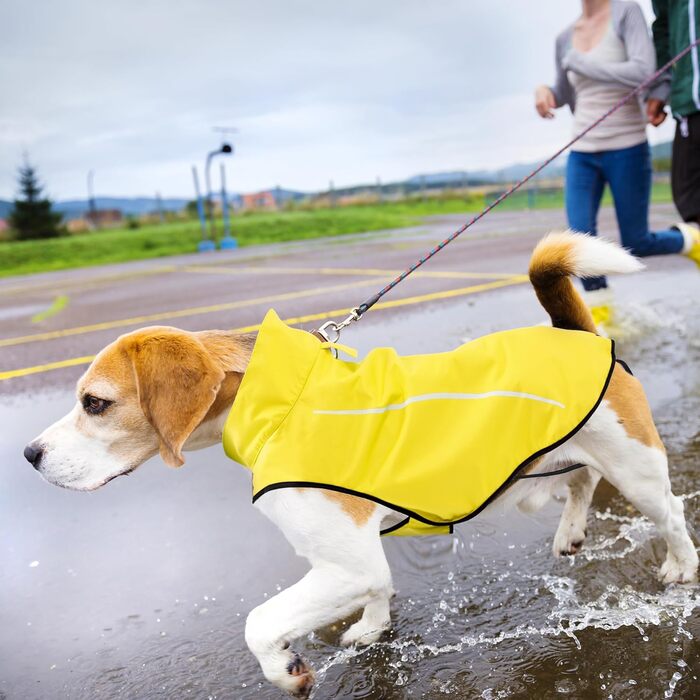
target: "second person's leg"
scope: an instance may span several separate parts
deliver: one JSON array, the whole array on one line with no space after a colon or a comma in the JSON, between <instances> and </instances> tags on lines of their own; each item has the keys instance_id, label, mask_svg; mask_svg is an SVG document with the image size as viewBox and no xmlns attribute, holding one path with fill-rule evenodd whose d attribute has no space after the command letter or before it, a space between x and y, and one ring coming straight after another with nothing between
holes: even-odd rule
<instances>
[{"instance_id":1,"label":"second person's leg","mask_svg":"<svg viewBox=\"0 0 700 700\"><path fill-rule=\"evenodd\" d=\"M686 118L683 127L683 121L678 122L673 144L672 163L672 188L674 203L684 221L700 224L700 111Z\"/></svg>"},{"instance_id":2,"label":"second person's leg","mask_svg":"<svg viewBox=\"0 0 700 700\"><path fill-rule=\"evenodd\" d=\"M595 235L597 231L597 216L605 184L603 173L599 163L599 154L576 151L570 151L567 162L565 196L567 216L569 228L575 231ZM581 280L586 291L592 291L607 287L606 277L594 277Z\"/></svg>"},{"instance_id":3,"label":"second person's leg","mask_svg":"<svg viewBox=\"0 0 700 700\"><path fill-rule=\"evenodd\" d=\"M635 255L641 257L667 254L682 253L684 246L684 238L681 232L676 229L654 232L649 232L648 217L652 172L649 144L645 142L636 146L608 151L602 153L602 162L605 176L610 185L619 226L622 245Z\"/></svg>"}]
</instances>

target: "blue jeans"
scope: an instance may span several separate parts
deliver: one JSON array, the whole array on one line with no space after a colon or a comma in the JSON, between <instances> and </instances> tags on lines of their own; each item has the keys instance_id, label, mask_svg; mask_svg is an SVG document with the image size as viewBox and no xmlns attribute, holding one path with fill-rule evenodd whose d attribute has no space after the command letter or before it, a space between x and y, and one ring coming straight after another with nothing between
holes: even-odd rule
<instances>
[{"instance_id":1,"label":"blue jeans","mask_svg":"<svg viewBox=\"0 0 700 700\"><path fill-rule=\"evenodd\" d=\"M610 186L616 213L622 245L635 255L640 257L681 252L684 242L682 234L676 230L649 232L648 214L651 184L651 161L649 145L645 143L622 149L594 152L570 151L567 164L565 198L569 226L572 230L597 235L597 215L606 182ZM605 276L582 279L584 289L590 291L608 286Z\"/></svg>"}]
</instances>

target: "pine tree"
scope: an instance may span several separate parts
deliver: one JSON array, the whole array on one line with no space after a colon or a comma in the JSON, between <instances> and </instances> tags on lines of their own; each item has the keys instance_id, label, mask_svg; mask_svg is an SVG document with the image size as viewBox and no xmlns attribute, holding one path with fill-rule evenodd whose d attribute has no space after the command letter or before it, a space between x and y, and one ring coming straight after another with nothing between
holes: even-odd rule
<instances>
[{"instance_id":1,"label":"pine tree","mask_svg":"<svg viewBox=\"0 0 700 700\"><path fill-rule=\"evenodd\" d=\"M42 196L42 188L38 180L35 168L25 159L24 164L18 169L18 180L21 199L15 199L13 209L9 217L9 223L18 239L35 239L55 237L61 235L60 223L62 215L53 211L51 200Z\"/></svg>"}]
</instances>

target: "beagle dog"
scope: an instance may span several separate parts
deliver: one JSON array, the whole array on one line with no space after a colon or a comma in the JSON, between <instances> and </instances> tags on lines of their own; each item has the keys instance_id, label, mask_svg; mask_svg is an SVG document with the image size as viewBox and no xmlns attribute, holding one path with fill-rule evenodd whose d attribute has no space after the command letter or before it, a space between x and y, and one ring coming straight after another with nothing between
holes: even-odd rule
<instances>
[{"instance_id":1,"label":"beagle dog","mask_svg":"<svg viewBox=\"0 0 700 700\"><path fill-rule=\"evenodd\" d=\"M132 471L158 453L166 464L176 468L184 464L183 452L221 443L223 426L234 402L256 340L253 335L219 331L188 332L169 327L150 327L124 335L100 352L77 384L77 402L70 413L48 428L25 448L24 456L48 483L88 492ZM285 488L268 492L254 505L277 524L299 555L308 558L312 568L301 580L251 611L246 624L245 639L268 681L298 697L308 697L314 682L314 672L290 646L294 640L362 609L361 618L342 635L342 645L372 644L390 625L391 576L379 534L405 516L375 502L344 493L316 488ZM545 504L555 483L566 483L568 497L552 544L555 556L578 553L586 535L587 511L600 478L605 478L654 523L667 545L667 556L658 573L662 583L695 581L699 558L687 532L682 500L671 492L665 448L657 432L641 383L618 365L614 370L602 400L580 431L529 466L540 472L554 471L563 464L584 463L585 468L548 479L515 481L498 500L531 511ZM534 250L528 274L538 297L555 327L596 333L592 317L569 276L586 277L639 270L643 266L618 246L587 235L562 233L546 236Z\"/></svg>"}]
</instances>

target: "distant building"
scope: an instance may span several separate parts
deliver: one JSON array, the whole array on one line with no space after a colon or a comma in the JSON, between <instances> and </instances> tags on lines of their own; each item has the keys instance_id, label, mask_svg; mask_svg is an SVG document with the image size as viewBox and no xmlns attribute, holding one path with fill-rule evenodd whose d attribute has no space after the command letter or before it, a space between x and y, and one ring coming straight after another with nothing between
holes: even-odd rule
<instances>
[{"instance_id":1,"label":"distant building","mask_svg":"<svg viewBox=\"0 0 700 700\"><path fill-rule=\"evenodd\" d=\"M276 187L272 189L250 194L246 194L240 195L240 205L243 209L276 210L283 206L290 201L297 201L306 198L304 193L284 189L280 187Z\"/></svg>"},{"instance_id":2,"label":"distant building","mask_svg":"<svg viewBox=\"0 0 700 700\"><path fill-rule=\"evenodd\" d=\"M88 212L85 216L85 219L92 228L104 228L120 226L124 221L124 217L121 211L117 209L98 209L92 212Z\"/></svg>"},{"instance_id":3,"label":"distant building","mask_svg":"<svg viewBox=\"0 0 700 700\"><path fill-rule=\"evenodd\" d=\"M276 199L272 191L269 190L260 192L247 194L242 194L242 202L243 208L248 210L252 209L261 210L276 210L278 206Z\"/></svg>"},{"instance_id":4,"label":"distant building","mask_svg":"<svg viewBox=\"0 0 700 700\"><path fill-rule=\"evenodd\" d=\"M86 212L84 216L67 218L66 227L70 233L82 233L97 229L106 228L114 228L124 225L125 221L123 214L119 209L99 209L92 212Z\"/></svg>"},{"instance_id":5,"label":"distant building","mask_svg":"<svg viewBox=\"0 0 700 700\"><path fill-rule=\"evenodd\" d=\"M85 218L72 218L66 222L66 227L69 233L83 233L87 232L91 230L91 226Z\"/></svg>"}]
</instances>

